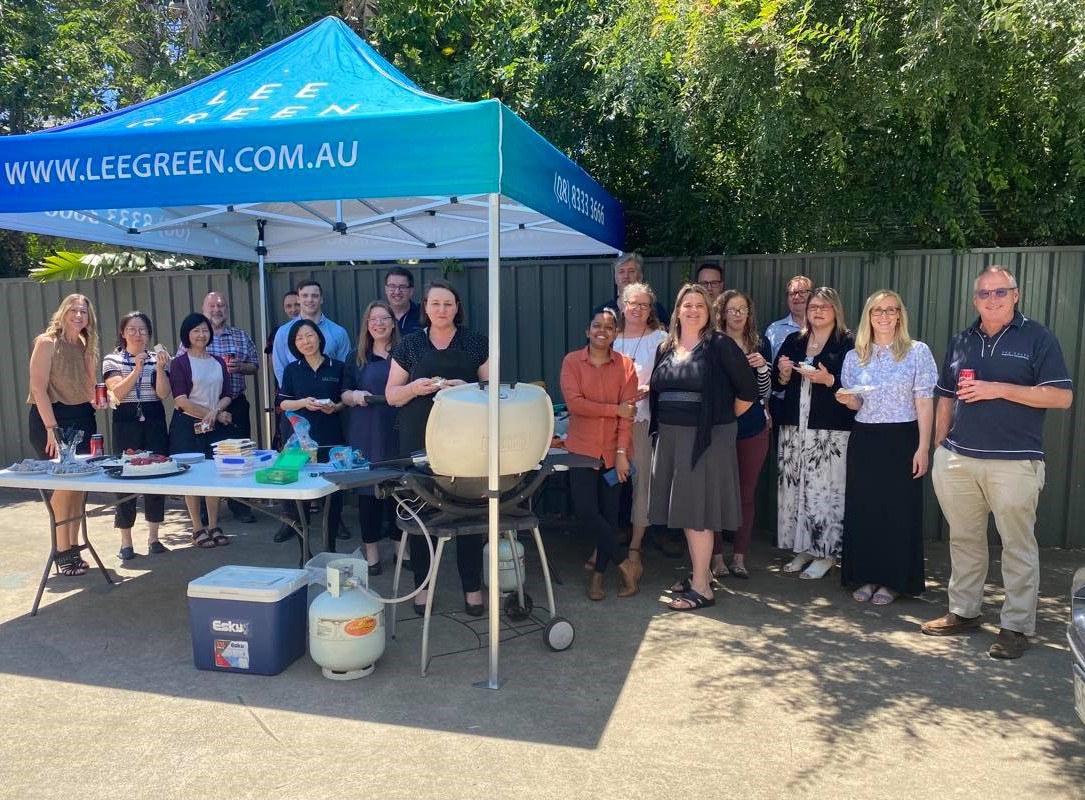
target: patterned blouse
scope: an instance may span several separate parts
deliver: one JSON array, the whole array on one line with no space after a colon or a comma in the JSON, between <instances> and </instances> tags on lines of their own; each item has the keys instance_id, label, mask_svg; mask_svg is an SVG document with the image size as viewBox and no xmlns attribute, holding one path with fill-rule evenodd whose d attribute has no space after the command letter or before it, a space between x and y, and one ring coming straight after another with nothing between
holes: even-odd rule
<instances>
[{"instance_id":1,"label":"patterned blouse","mask_svg":"<svg viewBox=\"0 0 1085 800\"><path fill-rule=\"evenodd\" d=\"M853 350L846 354L841 376L841 387L852 388L862 385L871 385L878 388L861 395L862 405L855 417L856 422L870 424L897 423L915 421L917 417L915 400L932 398L934 385L937 379L937 365L927 345L916 340L909 351L899 362L894 360L889 348L873 344L871 359L866 365L860 365L857 352Z\"/></svg>"}]
</instances>

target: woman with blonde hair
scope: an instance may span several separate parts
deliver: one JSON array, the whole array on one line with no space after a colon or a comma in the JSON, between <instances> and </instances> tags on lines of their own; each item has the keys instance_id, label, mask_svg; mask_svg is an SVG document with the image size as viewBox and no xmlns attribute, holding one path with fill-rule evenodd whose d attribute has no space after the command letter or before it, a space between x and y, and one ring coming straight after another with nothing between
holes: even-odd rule
<instances>
[{"instance_id":1,"label":"woman with blonde hair","mask_svg":"<svg viewBox=\"0 0 1085 800\"><path fill-rule=\"evenodd\" d=\"M846 354L836 401L857 413L848 446L841 583L856 588L852 597L858 602L872 601L878 605L888 605L900 594L917 595L923 592L925 579L922 534L923 495L921 478L927 472L933 421L933 390L937 377L937 366L928 346L909 337L907 312L899 295L889 290L875 291L865 303L855 341L855 349Z\"/></svg>"},{"instance_id":2,"label":"woman with blonde hair","mask_svg":"<svg viewBox=\"0 0 1085 800\"><path fill-rule=\"evenodd\" d=\"M649 515L650 522L684 530L692 562L691 575L671 591L675 592L668 606L674 610L691 611L714 605L710 568L714 530L737 530L740 519L740 497L736 447L736 421L758 398L756 379L742 350L731 338L714 330L710 298L702 286L687 283L678 292L668 338L662 343L650 381L651 429L657 433L650 488Z\"/></svg>"},{"instance_id":3,"label":"woman with blonde hair","mask_svg":"<svg viewBox=\"0 0 1085 800\"><path fill-rule=\"evenodd\" d=\"M755 508L755 491L770 444L770 421L765 407L771 392L771 344L759 334L753 302L749 296L740 291L732 289L726 291L717 298L714 309L717 329L731 338L744 353L748 364L756 379L759 398L737 420L737 453L741 499L741 523L734 537L734 555L729 570L724 564L722 535L718 532L714 541L712 575L721 577L730 574L743 579L750 577L745 561L752 537Z\"/></svg>"},{"instance_id":4,"label":"woman with blonde hair","mask_svg":"<svg viewBox=\"0 0 1085 800\"><path fill-rule=\"evenodd\" d=\"M30 441L40 459L58 456L58 446L66 430L77 429L84 433L78 452L89 453L90 437L96 433L95 404L95 386L99 341L96 319L90 299L80 294L70 294L63 299L43 333L35 339L29 365L30 391L28 396ZM55 519L73 521L57 525L54 562L62 575L70 577L85 574L89 566L80 556L81 547L78 543L80 523L73 519L82 513L84 492L53 491L49 501Z\"/></svg>"},{"instance_id":5,"label":"woman with blonde hair","mask_svg":"<svg viewBox=\"0 0 1085 800\"><path fill-rule=\"evenodd\" d=\"M841 553L848 441L854 418L853 410L835 401L845 354L854 347L854 337L846 327L840 297L834 289L825 286L814 289L807 301L805 327L784 339L775 362L774 388L784 390L777 411L779 473L778 484L778 547L792 550L796 556L782 569L786 572L799 572L804 579L821 579L832 569Z\"/></svg>"}]
</instances>

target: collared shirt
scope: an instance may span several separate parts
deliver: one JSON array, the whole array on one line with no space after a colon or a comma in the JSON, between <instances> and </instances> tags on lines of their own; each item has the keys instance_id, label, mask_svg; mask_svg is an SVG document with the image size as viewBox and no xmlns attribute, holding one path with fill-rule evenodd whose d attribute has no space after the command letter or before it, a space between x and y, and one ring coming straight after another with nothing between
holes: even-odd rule
<instances>
[{"instance_id":1,"label":"collared shirt","mask_svg":"<svg viewBox=\"0 0 1085 800\"><path fill-rule=\"evenodd\" d=\"M344 371L344 362L326 356L315 371L305 359L292 361L284 371L284 378L276 400L277 406L284 400L295 400L303 398L328 399L337 404L341 398L341 387ZM342 444L345 440L338 412L330 414L302 409L295 412L310 423L310 435L319 445L326 446Z\"/></svg>"},{"instance_id":2,"label":"collared shirt","mask_svg":"<svg viewBox=\"0 0 1085 800\"><path fill-rule=\"evenodd\" d=\"M239 328L227 325L221 333L215 332L206 350L210 353L224 359L228 355L232 355L237 362L249 364L258 368L258 356L256 347L254 342L248 333ZM246 375L236 371L229 374L228 394L233 400L245 392ZM183 344L178 347L177 355L187 352Z\"/></svg>"},{"instance_id":3,"label":"collared shirt","mask_svg":"<svg viewBox=\"0 0 1085 800\"><path fill-rule=\"evenodd\" d=\"M602 458L607 469L614 466L617 448L624 448L632 460L632 420L618 416L618 404L635 399L637 388L637 376L632 360L622 354L612 350L610 360L602 365L592 364L588 347L566 355L563 362L560 375L561 390L570 414L566 445L569 451L577 454Z\"/></svg>"},{"instance_id":4,"label":"collared shirt","mask_svg":"<svg viewBox=\"0 0 1085 800\"><path fill-rule=\"evenodd\" d=\"M352 349L349 335L343 327L332 321L325 315L321 314L321 318L316 323L325 339L324 354L344 363ZM301 317L284 322L276 332L272 352L273 367L277 382L281 386L286 365L296 360L289 347L288 340L289 330Z\"/></svg>"},{"instance_id":5,"label":"collared shirt","mask_svg":"<svg viewBox=\"0 0 1085 800\"><path fill-rule=\"evenodd\" d=\"M954 398L951 428L943 444L949 450L968 457L1010 460L1044 460L1042 429L1046 409L1030 407L1004 399L996 399L967 403L955 398L961 369L974 369L976 380L1008 383L1023 386L1049 386L1072 390L1073 383L1065 364L1059 343L1053 333L1042 325L1016 311L1013 320L996 334L989 336L982 331L979 319L971 326L956 335L949 346L935 390L939 397Z\"/></svg>"},{"instance_id":6,"label":"collared shirt","mask_svg":"<svg viewBox=\"0 0 1085 800\"><path fill-rule=\"evenodd\" d=\"M841 386L848 389L863 385L877 387L861 396L862 404L855 417L856 422L870 424L911 422L917 419L916 399L931 399L937 376L937 365L927 345L916 340L899 362L895 360L890 348L872 344L871 360L865 365L860 364L857 352L853 350L847 352L841 374Z\"/></svg>"},{"instance_id":7,"label":"collared shirt","mask_svg":"<svg viewBox=\"0 0 1085 800\"><path fill-rule=\"evenodd\" d=\"M801 330L801 326L795 323L791 315L789 315L770 324L766 330L765 337L771 344L772 361L776 361L775 360L783 343L790 334Z\"/></svg>"},{"instance_id":8,"label":"collared shirt","mask_svg":"<svg viewBox=\"0 0 1085 800\"><path fill-rule=\"evenodd\" d=\"M421 308L418 303L411 301L408 309L402 317L396 319L396 324L400 332L401 337L423 328L424 326L421 320Z\"/></svg>"}]
</instances>

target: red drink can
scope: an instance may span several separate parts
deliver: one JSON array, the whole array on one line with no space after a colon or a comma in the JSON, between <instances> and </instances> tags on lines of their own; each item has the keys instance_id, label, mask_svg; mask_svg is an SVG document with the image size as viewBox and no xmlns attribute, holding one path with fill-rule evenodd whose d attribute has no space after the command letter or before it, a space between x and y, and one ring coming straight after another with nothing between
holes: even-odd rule
<instances>
[{"instance_id":1,"label":"red drink can","mask_svg":"<svg viewBox=\"0 0 1085 800\"><path fill-rule=\"evenodd\" d=\"M234 354L230 353L225 355L224 358L225 364L228 372L232 374L234 370L234 364L235 358Z\"/></svg>"},{"instance_id":2,"label":"red drink can","mask_svg":"<svg viewBox=\"0 0 1085 800\"><path fill-rule=\"evenodd\" d=\"M93 434L90 439L90 456L93 457L104 455L104 435L100 434Z\"/></svg>"},{"instance_id":3,"label":"red drink can","mask_svg":"<svg viewBox=\"0 0 1085 800\"><path fill-rule=\"evenodd\" d=\"M105 383L95 383L95 402L98 407L103 407L107 404L108 400L106 385Z\"/></svg>"},{"instance_id":4,"label":"red drink can","mask_svg":"<svg viewBox=\"0 0 1085 800\"><path fill-rule=\"evenodd\" d=\"M960 387L960 383L964 381L970 381L975 380L975 369L961 369L959 372L959 380L958 384Z\"/></svg>"}]
</instances>

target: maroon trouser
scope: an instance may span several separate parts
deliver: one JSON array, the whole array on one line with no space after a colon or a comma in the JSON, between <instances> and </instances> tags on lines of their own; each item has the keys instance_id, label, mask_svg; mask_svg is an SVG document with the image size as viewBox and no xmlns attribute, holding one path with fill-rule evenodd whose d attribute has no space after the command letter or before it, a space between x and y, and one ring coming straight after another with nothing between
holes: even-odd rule
<instances>
[{"instance_id":1,"label":"maroon trouser","mask_svg":"<svg viewBox=\"0 0 1085 800\"><path fill-rule=\"evenodd\" d=\"M751 541L755 511L755 493L762 468L770 446L770 430L766 428L754 436L738 440L736 444L740 484L741 504L741 524L735 535L734 544L734 554L746 556ZM714 537L713 555L722 553L723 540L721 533L717 531Z\"/></svg>"}]
</instances>

